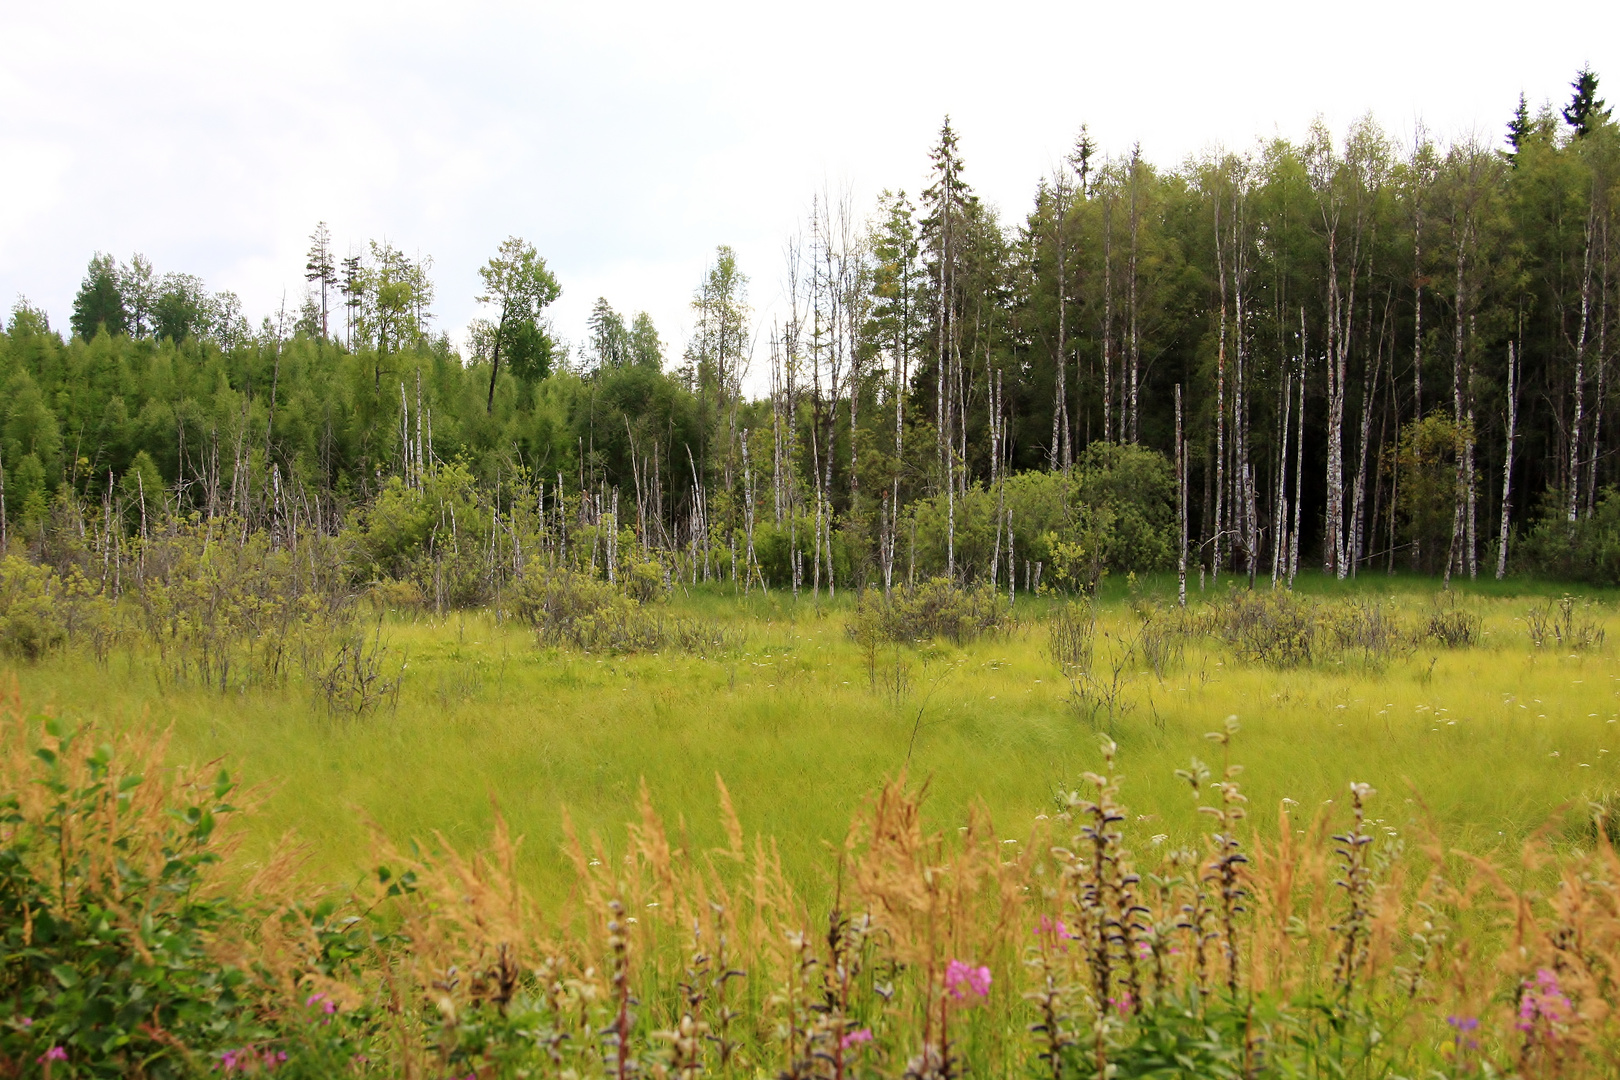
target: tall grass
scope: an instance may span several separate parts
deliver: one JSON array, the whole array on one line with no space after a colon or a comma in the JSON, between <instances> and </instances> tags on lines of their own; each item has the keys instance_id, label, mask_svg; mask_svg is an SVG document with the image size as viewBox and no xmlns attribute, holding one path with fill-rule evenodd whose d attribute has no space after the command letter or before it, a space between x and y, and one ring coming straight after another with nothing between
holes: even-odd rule
<instances>
[{"instance_id":1,"label":"tall grass","mask_svg":"<svg viewBox=\"0 0 1620 1080\"><path fill-rule=\"evenodd\" d=\"M959 821L977 803L999 821L1024 820L1045 809L1052 790L1099 766L1095 720L1077 715L1061 664L1051 656L1046 603L1019 601L1012 630L960 646L941 640L885 649L875 687L862 646L845 632L849 607L799 605L779 594L743 598L676 590L672 615L727 628L735 647L704 655L673 651L620 655L538 646L528 626L483 610L440 617L409 611L387 615L382 639L405 674L391 703L354 720L326 708L318 689L296 681L226 693L163 681L143 648L114 649L104 663L81 651L11 667L24 699L111 724L172 726L171 755L192 763L226 756L268 789L249 849L263 851L289 827L313 841L317 864L335 876L364 861L373 825L400 841L438 831L466 841L490 828L492 794L529 845L517 873L543 898L568 888L561 857L564 806L582 829L611 830L645 779L658 804L712 844L710 778L724 775L747 827L776 837L790 881L811 896L834 888L819 859L869 792L910 758L911 775L932 778L926 812L938 823ZM1532 646L1526 619L1537 599L1473 597L1462 608L1480 621L1478 645L1453 650L1426 639L1373 664L1333 649L1306 666L1250 664L1205 632L1183 635L1160 671L1136 652L1143 617L1119 599L1097 603L1090 670L1109 677L1118 664L1121 708L1110 733L1132 764L1135 808L1178 842L1195 834L1199 820L1172 776L1214 718L1237 714L1244 726L1252 798L1317 806L1359 776L1385 792L1386 819L1402 825L1421 797L1438 819L1472 847L1515 846L1564 804L1620 788L1614 762L1620 705L1609 645L1580 653ZM1437 609L1432 594L1377 595L1364 588L1356 603L1381 603L1389 619L1416 629ZM1612 624L1611 608L1585 605L1582 617Z\"/></svg>"},{"instance_id":2,"label":"tall grass","mask_svg":"<svg viewBox=\"0 0 1620 1080\"><path fill-rule=\"evenodd\" d=\"M520 841L500 814L474 842L375 840L358 882L323 888L288 847L266 862L244 856L234 840L230 781L168 772L161 743L26 718L12 701L0 716L0 905L10 960L0 972L0 1069L93 1075L380 1075L414 1077L855 1076L1215 1076L1610 1075L1620 1024L1612 1011L1620 945L1620 859L1597 830L1595 849L1558 852L1541 837L1490 856L1468 851L1426 813L1399 827L1382 816L1383 795L1363 780L1340 784L1336 801L1313 808L1251 800L1242 726L1232 717L1205 735L1212 763L1194 757L1173 775L1201 824L1179 841L1132 807L1119 744L1098 739L1098 763L1034 817L1002 831L978 808L953 829L929 823L923 785L897 774L864 799L838 842L820 856L834 889L814 900L793 887L772 838L746 829L723 782L709 789L717 840L703 843L641 791L612 837L564 825L568 890L544 901L522 886Z\"/></svg>"}]
</instances>

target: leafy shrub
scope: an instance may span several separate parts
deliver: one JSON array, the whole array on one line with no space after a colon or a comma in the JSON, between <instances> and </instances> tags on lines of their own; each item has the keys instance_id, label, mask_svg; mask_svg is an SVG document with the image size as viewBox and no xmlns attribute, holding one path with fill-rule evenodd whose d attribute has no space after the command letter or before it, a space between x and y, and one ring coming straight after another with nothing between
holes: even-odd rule
<instances>
[{"instance_id":1,"label":"leafy shrub","mask_svg":"<svg viewBox=\"0 0 1620 1080\"><path fill-rule=\"evenodd\" d=\"M664 564L654 559L626 559L621 571L623 590L638 603L645 604L668 598L671 588Z\"/></svg>"},{"instance_id":2,"label":"leafy shrub","mask_svg":"<svg viewBox=\"0 0 1620 1080\"><path fill-rule=\"evenodd\" d=\"M518 617L533 627L541 644L567 646L587 651L642 652L672 648L696 654L738 647L742 635L715 622L668 617L662 610L638 602L635 594L647 591L648 574L627 574L621 584L612 584L588 572L562 567L550 568L535 562L515 585L512 604ZM663 596L661 573L656 595Z\"/></svg>"},{"instance_id":3,"label":"leafy shrub","mask_svg":"<svg viewBox=\"0 0 1620 1080\"><path fill-rule=\"evenodd\" d=\"M297 552L273 546L267 533L255 531L242 536L230 519L220 522L178 522L145 544L133 596L137 627L157 652L164 677L174 682L212 686L220 690L283 683L297 670L307 675L322 668L353 622L353 597L344 585L336 544L325 538L305 538Z\"/></svg>"},{"instance_id":4,"label":"leafy shrub","mask_svg":"<svg viewBox=\"0 0 1620 1080\"><path fill-rule=\"evenodd\" d=\"M0 934L7 962L0 966L0 1009L15 1019L0 1028L0 1060L20 1063L58 1057L73 1075L170 1077L203 1072L202 1051L237 1037L242 1021L237 994L246 976L208 955L210 935L242 914L211 889L221 849L216 839L216 824L231 811L232 781L222 772L212 784L186 772L170 781L159 746L127 743L122 756L55 720L45 721L43 740L34 725L12 715L0 721L7 747L0 777Z\"/></svg>"},{"instance_id":5,"label":"leafy shrub","mask_svg":"<svg viewBox=\"0 0 1620 1080\"><path fill-rule=\"evenodd\" d=\"M62 607L57 598L59 581L49 568L33 564L15 555L9 555L0 560L0 649L9 655L35 661L62 646L67 641L67 627Z\"/></svg>"},{"instance_id":6,"label":"leafy shrub","mask_svg":"<svg viewBox=\"0 0 1620 1080\"><path fill-rule=\"evenodd\" d=\"M1210 604L1205 619L1208 632L1229 647L1240 659L1282 667L1308 665L1316 654L1319 632L1319 615L1314 604L1289 590L1244 590L1233 588L1225 597Z\"/></svg>"},{"instance_id":7,"label":"leafy shrub","mask_svg":"<svg viewBox=\"0 0 1620 1080\"><path fill-rule=\"evenodd\" d=\"M1008 477L1001 510L1012 514L1015 562L1043 562L1061 590L1090 591L1104 572L1168 570L1174 563L1176 548L1175 486L1171 466L1162 454L1137 446L1096 443L1089 445L1069 473L1032 471ZM987 567L996 551L997 493L976 484L955 498L955 553L958 567ZM943 497L914 502L918 573L939 575L945 571L948 513ZM1007 541L1003 534L1000 551L1004 561Z\"/></svg>"},{"instance_id":8,"label":"leafy shrub","mask_svg":"<svg viewBox=\"0 0 1620 1080\"><path fill-rule=\"evenodd\" d=\"M945 639L959 645L1006 628L1010 621L1010 610L1001 595L987 586L962 587L944 578L936 578L913 588L896 588L887 599L879 590L869 590L862 595L847 630L853 640L862 640L864 635L895 642L921 642L936 639Z\"/></svg>"},{"instance_id":9,"label":"leafy shrub","mask_svg":"<svg viewBox=\"0 0 1620 1080\"><path fill-rule=\"evenodd\" d=\"M1458 485L1458 460L1475 436L1469 424L1460 425L1442 412L1437 411L1402 426L1397 445L1386 450L1385 469L1393 469L1398 475L1396 513L1404 539L1418 544L1424 571L1438 574L1449 554Z\"/></svg>"},{"instance_id":10,"label":"leafy shrub","mask_svg":"<svg viewBox=\"0 0 1620 1080\"><path fill-rule=\"evenodd\" d=\"M1438 609L1429 616L1423 634L1425 640L1449 649L1459 649L1477 645L1481 636L1481 621L1478 615L1451 606Z\"/></svg>"},{"instance_id":11,"label":"leafy shrub","mask_svg":"<svg viewBox=\"0 0 1620 1080\"><path fill-rule=\"evenodd\" d=\"M1608 487L1599 499L1592 515L1580 517L1573 523L1566 520L1566 503L1559 493L1551 492L1533 525L1511 550L1515 569L1558 581L1579 582L1608 586L1620 585L1620 491Z\"/></svg>"}]
</instances>

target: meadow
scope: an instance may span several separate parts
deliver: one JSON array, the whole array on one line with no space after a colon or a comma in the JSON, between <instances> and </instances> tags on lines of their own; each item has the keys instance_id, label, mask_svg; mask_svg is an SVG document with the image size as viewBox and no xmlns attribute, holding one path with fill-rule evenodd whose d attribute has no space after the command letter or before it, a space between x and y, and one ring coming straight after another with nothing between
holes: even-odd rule
<instances>
[{"instance_id":1,"label":"meadow","mask_svg":"<svg viewBox=\"0 0 1620 1080\"><path fill-rule=\"evenodd\" d=\"M1293 591L1210 583L1180 608L1166 579L1108 581L1095 597L1005 596L945 584L838 598L690 587L534 566L485 607L442 613L385 584L332 609L315 593L280 595L238 575L235 554L202 547L206 562L148 562L146 585L120 608L15 560L5 562L10 644L49 646L7 665L15 687L0 711L1 1075L534 1077L916 1077L1605 1076L1620 1040L1609 1005L1620 986L1620 861L1612 847L1620 683L1613 663L1614 597L1517 584L1437 589L1422 578L1300 579Z\"/></svg>"},{"instance_id":2,"label":"meadow","mask_svg":"<svg viewBox=\"0 0 1620 1080\"><path fill-rule=\"evenodd\" d=\"M960 828L974 804L1014 836L1100 764L1099 736L1113 739L1139 827L1171 844L1191 844L1203 827L1179 770L1211 752L1204 736L1235 715L1241 728L1230 753L1242 765L1256 830L1273 833L1284 800L1311 813L1363 781L1379 791L1371 811L1391 830L1428 818L1469 851L1512 850L1546 825L1579 839L1588 803L1620 790L1620 676L1611 651L1620 635L1612 597L1585 591L1574 614L1607 640L1567 648L1550 633L1534 645L1530 616L1555 609L1562 589L1494 583L1439 593L1433 580L1369 576L1354 584L1303 577L1297 593L1330 605L1370 605L1417 629L1442 610L1477 620L1472 644L1407 639L1370 652L1331 650L1307 663L1258 663L1206 633L1180 633L1155 669L1139 648L1143 624L1166 625L1174 609L1174 580L1109 581L1097 600L1088 678L1071 679L1053 656L1052 618L1070 599L1019 597L1005 628L959 645L946 640L862 645L848 633L856 600L701 588L676 590L668 610L726 627L724 645L713 650L618 654L539 645L530 626L496 607L444 614L390 608L375 615L385 666L401 675L396 693L363 716L335 713L302 683L226 692L163 681L141 647L114 651L101 663L76 650L9 667L23 705L106 726L168 730L175 763L222 763L256 790L250 850L264 856L289 832L307 846L312 876L337 883L368 871L375 836L475 846L489 836L496 806L522 844L521 880L543 900L561 899L573 880L562 853L565 821L620 846L644 783L654 805L699 847L722 841L716 777L723 779L746 831L776 838L790 879L806 896L825 897L831 885L826 855L882 783L902 775L927 789L923 810L935 828ZM1189 611L1195 614L1230 586L1193 584Z\"/></svg>"}]
</instances>

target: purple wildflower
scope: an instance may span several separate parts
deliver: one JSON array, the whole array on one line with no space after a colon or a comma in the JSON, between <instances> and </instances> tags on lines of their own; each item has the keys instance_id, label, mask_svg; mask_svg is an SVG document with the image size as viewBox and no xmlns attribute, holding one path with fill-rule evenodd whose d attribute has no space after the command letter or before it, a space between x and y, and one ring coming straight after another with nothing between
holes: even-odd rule
<instances>
[{"instance_id":1,"label":"purple wildflower","mask_svg":"<svg viewBox=\"0 0 1620 1080\"><path fill-rule=\"evenodd\" d=\"M873 1035L870 1028L864 1028L844 1034L840 1041L840 1048L846 1050L854 1046L872 1041Z\"/></svg>"},{"instance_id":2,"label":"purple wildflower","mask_svg":"<svg viewBox=\"0 0 1620 1080\"><path fill-rule=\"evenodd\" d=\"M1561 990L1556 973L1543 968L1538 970L1534 979L1528 979L1522 984L1517 1024L1518 1030L1528 1033L1534 1029L1538 1021L1544 1021L1550 1024L1558 1024L1568 1020L1573 1010L1569 999Z\"/></svg>"},{"instance_id":3,"label":"purple wildflower","mask_svg":"<svg viewBox=\"0 0 1620 1080\"><path fill-rule=\"evenodd\" d=\"M953 959L948 963L945 975L945 989L950 995L958 1000L965 1000L969 993L979 998L987 997L992 981L991 972L987 966L974 967L960 960Z\"/></svg>"}]
</instances>

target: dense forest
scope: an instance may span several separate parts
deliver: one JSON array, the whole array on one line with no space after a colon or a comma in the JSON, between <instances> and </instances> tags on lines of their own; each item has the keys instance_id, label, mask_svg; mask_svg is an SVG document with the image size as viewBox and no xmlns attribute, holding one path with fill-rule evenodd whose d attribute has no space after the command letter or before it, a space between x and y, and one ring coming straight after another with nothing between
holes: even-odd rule
<instances>
[{"instance_id":1,"label":"dense forest","mask_svg":"<svg viewBox=\"0 0 1620 1080\"><path fill-rule=\"evenodd\" d=\"M694 291L694 335L672 356L648 316L626 317L599 299L584 342L561 342L546 315L563 286L529 242L510 238L479 273L484 310L462 349L434 327L432 264L383 242L341 256L323 223L311 236L303 304L250 325L237 298L135 257L91 259L66 334L21 300L0 337L0 492L6 541L48 555L60 540L97 554L105 581L160 527L227 520L293 548L305 537L344 537L355 580L412 580L440 602L473 602L536 557L585 561L612 577L639 561L677 580L814 590L891 585L937 575L1006 587L1086 588L1111 569L1286 582L1307 565L1341 577L1396 570L1471 577L1522 570L1614 580L1620 573L1620 520L1610 371L1620 299L1620 135L1590 70L1579 73L1566 106L1510 110L1504 141L1397 139L1367 118L1337 137L1319 122L1299 142L1280 139L1157 168L1137 149L1109 156L1082 130L1063 166L1039 182L1023 219L1005 222L979 197L948 119L929 153L926 189L885 192L870 211L823 195L787 247L784 314L766 325L749 306L749 277L722 246Z\"/></svg>"}]
</instances>

